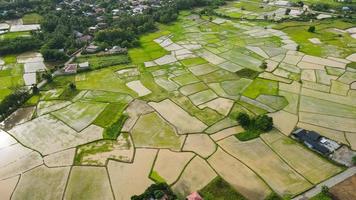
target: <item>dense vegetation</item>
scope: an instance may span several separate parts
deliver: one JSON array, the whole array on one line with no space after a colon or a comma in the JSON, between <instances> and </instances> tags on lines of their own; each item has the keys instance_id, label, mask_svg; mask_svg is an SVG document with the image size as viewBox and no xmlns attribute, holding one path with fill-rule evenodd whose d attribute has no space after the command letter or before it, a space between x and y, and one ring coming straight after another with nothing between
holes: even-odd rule
<instances>
[{"instance_id":1,"label":"dense vegetation","mask_svg":"<svg viewBox=\"0 0 356 200\"><path fill-rule=\"evenodd\" d=\"M41 44L41 42L37 39L33 37L19 37L21 38L6 39L0 40L0 55L13 54L20 53L28 51L39 48Z\"/></svg>"},{"instance_id":2,"label":"dense vegetation","mask_svg":"<svg viewBox=\"0 0 356 200\"><path fill-rule=\"evenodd\" d=\"M239 113L237 119L240 124L245 130L245 132L240 133L235 136L239 139L239 140L244 141L250 140L258 137L261 133L270 131L273 127L273 118L266 115L259 115L255 117L250 117L248 114L244 113Z\"/></svg>"},{"instance_id":3,"label":"dense vegetation","mask_svg":"<svg viewBox=\"0 0 356 200\"><path fill-rule=\"evenodd\" d=\"M3 99L0 104L0 121L1 121L14 111L18 109L30 96L30 94L26 91L20 90L18 90Z\"/></svg>"},{"instance_id":4,"label":"dense vegetation","mask_svg":"<svg viewBox=\"0 0 356 200\"><path fill-rule=\"evenodd\" d=\"M136 195L130 198L133 200L141 200L158 199L162 199L164 196L165 198L163 199L169 200L176 200L177 198L177 197L171 190L169 186L165 183L160 183L156 184L152 184L149 188L146 189L144 193L140 195Z\"/></svg>"}]
</instances>

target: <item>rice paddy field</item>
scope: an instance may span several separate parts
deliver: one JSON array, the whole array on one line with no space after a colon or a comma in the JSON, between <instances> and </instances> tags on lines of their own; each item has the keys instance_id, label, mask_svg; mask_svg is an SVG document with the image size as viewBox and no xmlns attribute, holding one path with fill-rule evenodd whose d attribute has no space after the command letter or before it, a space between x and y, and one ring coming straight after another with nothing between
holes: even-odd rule
<instances>
[{"instance_id":1,"label":"rice paddy field","mask_svg":"<svg viewBox=\"0 0 356 200\"><path fill-rule=\"evenodd\" d=\"M88 61L94 65L93 70L72 75L59 76L42 88L40 93L28 100L22 109L5 121L5 126L0 129L0 158L0 197L23 199L24 195L34 193L33 199L49 199L47 190L53 191L52 199L128 199L132 196L140 194L153 183L166 182L179 197L183 198L192 192L199 191L205 199L242 199L261 200L274 193L286 198L294 197L343 171L345 167L336 164L305 147L289 137L293 128L300 127L315 131L338 142L356 150L356 86L356 71L347 64L356 62L355 40L345 33L342 37L336 36L332 29L348 29L354 25L338 20L313 22L316 26L316 33L309 33L305 30L311 24L293 21L276 24L269 22L244 21L215 17L211 20L184 10L180 13L178 21L168 25L159 25L159 29L140 38L141 46L130 50L127 57L80 56L74 62ZM274 119L274 130L248 141L241 141L235 136L244 131L235 118L241 111L253 116L263 114L269 114ZM12 85L22 84L22 66L15 57L1 57L10 69L0 70L0 98L11 92ZM261 10L259 3L232 2L230 8L250 12L246 14L270 12L279 9L271 5ZM323 43L316 47L308 39L317 37ZM69 90L69 83L76 84L76 90ZM217 9L223 12L228 5ZM224 187L223 193L218 187Z\"/></svg>"}]
</instances>

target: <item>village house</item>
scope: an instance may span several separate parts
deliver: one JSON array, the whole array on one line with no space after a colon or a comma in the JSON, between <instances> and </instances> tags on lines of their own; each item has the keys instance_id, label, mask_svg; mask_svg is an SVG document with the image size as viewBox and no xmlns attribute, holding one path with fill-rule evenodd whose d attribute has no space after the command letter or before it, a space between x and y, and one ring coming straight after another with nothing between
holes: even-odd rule
<instances>
[{"instance_id":1,"label":"village house","mask_svg":"<svg viewBox=\"0 0 356 200\"><path fill-rule=\"evenodd\" d=\"M99 49L99 47L93 44L91 44L84 50L88 53L96 53Z\"/></svg>"},{"instance_id":2,"label":"village house","mask_svg":"<svg viewBox=\"0 0 356 200\"><path fill-rule=\"evenodd\" d=\"M328 155L338 149L340 146L338 143L332 140L322 136L319 134L313 131L309 131L304 129L298 128L292 132L292 137L293 137L301 142L303 142L307 147L320 153L324 155Z\"/></svg>"},{"instance_id":3,"label":"village house","mask_svg":"<svg viewBox=\"0 0 356 200\"><path fill-rule=\"evenodd\" d=\"M77 72L77 70L78 64L72 63L74 64L66 64L64 68L63 69L63 73L68 74L76 74Z\"/></svg>"}]
</instances>

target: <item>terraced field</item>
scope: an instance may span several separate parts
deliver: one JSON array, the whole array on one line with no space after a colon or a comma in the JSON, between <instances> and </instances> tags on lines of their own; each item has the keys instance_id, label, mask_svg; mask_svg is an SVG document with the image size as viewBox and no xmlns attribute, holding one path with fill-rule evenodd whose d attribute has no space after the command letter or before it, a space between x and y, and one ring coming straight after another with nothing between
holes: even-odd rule
<instances>
[{"instance_id":1,"label":"terraced field","mask_svg":"<svg viewBox=\"0 0 356 200\"><path fill-rule=\"evenodd\" d=\"M27 194L34 199L48 198L46 191L53 191L52 199L128 199L133 195L142 193L153 182L167 182L181 198L196 190L206 195L221 178L232 190L248 199L264 199L273 192L286 197L292 197L341 172L343 168L332 163L287 137L296 126L316 131L356 150L356 86L356 71L346 65L356 61L356 53L337 57L331 56L318 57L297 50L299 42L281 29L266 28L260 23L215 18L210 20L188 12L183 12L176 23L169 25L161 25L157 32L145 35L140 39L141 47L129 50L132 63L107 67L74 75L58 77L42 89L40 94L29 100L26 114L13 118L0 133L0 187L6 185L0 196L21 199ZM234 135L244 131L235 120L238 112L245 112L251 115L267 114L273 117L275 128L270 132L262 134L259 138L244 142L238 140ZM68 83L75 83L78 91L68 92Z\"/></svg>"}]
</instances>

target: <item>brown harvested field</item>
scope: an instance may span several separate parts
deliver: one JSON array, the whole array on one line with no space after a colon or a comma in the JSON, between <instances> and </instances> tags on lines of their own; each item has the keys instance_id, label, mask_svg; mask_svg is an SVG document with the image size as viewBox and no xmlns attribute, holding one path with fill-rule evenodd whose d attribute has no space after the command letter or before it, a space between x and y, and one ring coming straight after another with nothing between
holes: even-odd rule
<instances>
[{"instance_id":1,"label":"brown harvested field","mask_svg":"<svg viewBox=\"0 0 356 200\"><path fill-rule=\"evenodd\" d=\"M250 169L242 163L219 148L208 160L210 164L222 178L226 181L237 191L249 199L260 200L265 199L266 197L271 191L267 185Z\"/></svg>"},{"instance_id":2,"label":"brown harvested field","mask_svg":"<svg viewBox=\"0 0 356 200\"><path fill-rule=\"evenodd\" d=\"M332 195L335 200L355 200L356 198L356 175L353 175L353 176L336 185L329 189Z\"/></svg>"},{"instance_id":3,"label":"brown harvested field","mask_svg":"<svg viewBox=\"0 0 356 200\"><path fill-rule=\"evenodd\" d=\"M175 152L165 149L160 149L154 165L153 171L154 171L160 175L168 184L170 184L174 183L182 172L184 168L192 158L193 158L194 154L190 152Z\"/></svg>"},{"instance_id":4,"label":"brown harvested field","mask_svg":"<svg viewBox=\"0 0 356 200\"><path fill-rule=\"evenodd\" d=\"M285 136L277 130L274 130L270 132L262 135L261 134L261 138L281 157L295 170L307 179L314 184L316 184L340 172L342 169L322 158L317 155L313 152L299 144L295 141Z\"/></svg>"},{"instance_id":5,"label":"brown harvested field","mask_svg":"<svg viewBox=\"0 0 356 200\"><path fill-rule=\"evenodd\" d=\"M221 147L229 153L244 163L248 166L264 179L274 191L281 195L294 195L306 190L313 185L310 183L289 166L277 155L259 138L245 142L241 142L233 136L232 136L218 142Z\"/></svg>"},{"instance_id":6,"label":"brown harvested field","mask_svg":"<svg viewBox=\"0 0 356 200\"><path fill-rule=\"evenodd\" d=\"M182 174L178 180L172 187L173 191L180 197L184 197L193 192L201 189L213 180L216 176L216 174L206 161L201 158L197 156L191 160L187 167L184 170Z\"/></svg>"}]
</instances>

